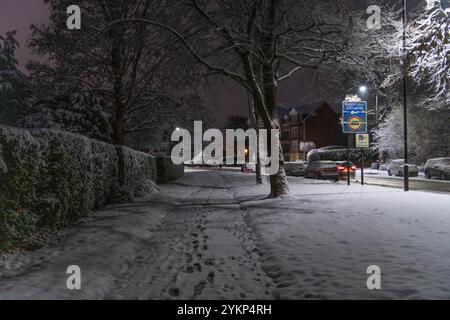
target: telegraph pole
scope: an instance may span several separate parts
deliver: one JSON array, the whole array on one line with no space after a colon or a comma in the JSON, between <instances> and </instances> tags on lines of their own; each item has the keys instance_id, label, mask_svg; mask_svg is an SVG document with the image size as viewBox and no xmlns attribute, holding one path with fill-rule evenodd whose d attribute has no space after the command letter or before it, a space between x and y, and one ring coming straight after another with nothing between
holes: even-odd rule
<instances>
[{"instance_id":1,"label":"telegraph pole","mask_svg":"<svg viewBox=\"0 0 450 320\"><path fill-rule=\"evenodd\" d=\"M408 156L408 131L407 108L407 65L408 57L407 59L406 38L407 16L407 0L403 0L403 107L404 129L404 190L405 192L409 191L409 179Z\"/></svg>"}]
</instances>

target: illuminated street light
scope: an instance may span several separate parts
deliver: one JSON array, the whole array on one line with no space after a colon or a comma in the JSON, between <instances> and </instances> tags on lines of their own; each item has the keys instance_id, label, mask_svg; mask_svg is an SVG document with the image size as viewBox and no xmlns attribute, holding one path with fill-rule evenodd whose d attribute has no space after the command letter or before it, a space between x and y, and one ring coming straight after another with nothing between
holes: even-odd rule
<instances>
[{"instance_id":1,"label":"illuminated street light","mask_svg":"<svg viewBox=\"0 0 450 320\"><path fill-rule=\"evenodd\" d=\"M378 96L378 90L379 89L375 88L375 113L375 118L376 128L378 128L379 119L379 115ZM359 89L360 93L365 95L369 90L369 88L365 85L363 85L359 87Z\"/></svg>"}]
</instances>

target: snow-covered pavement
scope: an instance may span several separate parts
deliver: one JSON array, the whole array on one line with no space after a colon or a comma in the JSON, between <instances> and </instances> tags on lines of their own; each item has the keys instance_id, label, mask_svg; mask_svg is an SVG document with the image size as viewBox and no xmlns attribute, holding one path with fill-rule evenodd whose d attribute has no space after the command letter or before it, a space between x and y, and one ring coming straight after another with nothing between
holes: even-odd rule
<instances>
[{"instance_id":1,"label":"snow-covered pavement","mask_svg":"<svg viewBox=\"0 0 450 320\"><path fill-rule=\"evenodd\" d=\"M450 180L442 180L438 178L426 179L423 173L419 173L419 177L410 177L409 182L410 190L416 190L425 191L446 193L450 193ZM388 176L388 173L385 171L380 171L369 169L364 170L364 182L367 184L388 187L400 188L403 189L404 187L404 178L396 176ZM356 178L357 182L361 180L361 173L358 169L356 173Z\"/></svg>"},{"instance_id":2,"label":"snow-covered pavement","mask_svg":"<svg viewBox=\"0 0 450 320\"><path fill-rule=\"evenodd\" d=\"M137 203L111 207L94 214L77 227L52 240L47 247L35 251L8 256L0 262L0 299L24 298L43 299L103 299L247 299L390 298L404 299L421 298L450 298L450 195L419 192L404 193L400 190L371 186L336 184L331 182L290 178L291 196L281 199L264 199L268 192L268 185L255 187L254 176L225 170L189 170L184 178L174 183L162 186L161 192L150 196ZM82 290L68 290L66 285L68 265L77 265L81 268ZM366 269L370 265L378 265L381 269L381 290L368 290Z\"/></svg>"}]
</instances>

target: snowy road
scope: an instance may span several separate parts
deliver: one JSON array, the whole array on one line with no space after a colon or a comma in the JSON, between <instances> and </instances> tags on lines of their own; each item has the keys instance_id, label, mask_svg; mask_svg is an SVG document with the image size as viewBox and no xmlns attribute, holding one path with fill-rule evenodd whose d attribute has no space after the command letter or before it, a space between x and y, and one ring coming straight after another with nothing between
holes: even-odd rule
<instances>
[{"instance_id":1,"label":"snowy road","mask_svg":"<svg viewBox=\"0 0 450 320\"><path fill-rule=\"evenodd\" d=\"M398 190L373 186L364 186L294 178L290 179L291 195L283 199L264 199L269 186L254 187L254 176L225 170L188 170L186 177L174 183L163 186L161 191L137 203L111 207L94 214L77 227L54 239L47 247L31 252L17 254L4 258L0 267L0 299L26 298L39 299L243 299L313 299L388 298L401 299L424 298L450 298L450 195L416 192L404 193ZM367 290L366 281L368 276L365 271L369 265L379 265L382 273L382 290ZM66 286L68 265L77 265L81 268L82 290L68 290Z\"/></svg>"}]
</instances>

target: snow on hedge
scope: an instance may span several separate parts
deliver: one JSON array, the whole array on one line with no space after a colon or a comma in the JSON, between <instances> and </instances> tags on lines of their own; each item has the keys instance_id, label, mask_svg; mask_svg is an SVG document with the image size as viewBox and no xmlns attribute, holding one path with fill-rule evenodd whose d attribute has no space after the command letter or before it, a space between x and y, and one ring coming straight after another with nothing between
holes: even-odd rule
<instances>
[{"instance_id":1,"label":"snow on hedge","mask_svg":"<svg viewBox=\"0 0 450 320\"><path fill-rule=\"evenodd\" d=\"M162 183L173 180L177 179L184 175L184 166L176 165L173 163L169 157L158 157L157 160L157 173L158 171L157 181L158 183Z\"/></svg>"},{"instance_id":2,"label":"snow on hedge","mask_svg":"<svg viewBox=\"0 0 450 320\"><path fill-rule=\"evenodd\" d=\"M0 250L8 248L17 243L23 243L27 246L37 241L37 235L42 236L48 231L62 228L84 216L90 211L118 201L129 201L143 192L154 191L154 181L167 182L166 177L158 179L156 160L153 156L126 148L105 143L82 136L62 131L45 129L24 130L0 125ZM170 159L165 158L160 160L162 167L170 167ZM172 174L170 178L179 177Z\"/></svg>"}]
</instances>

